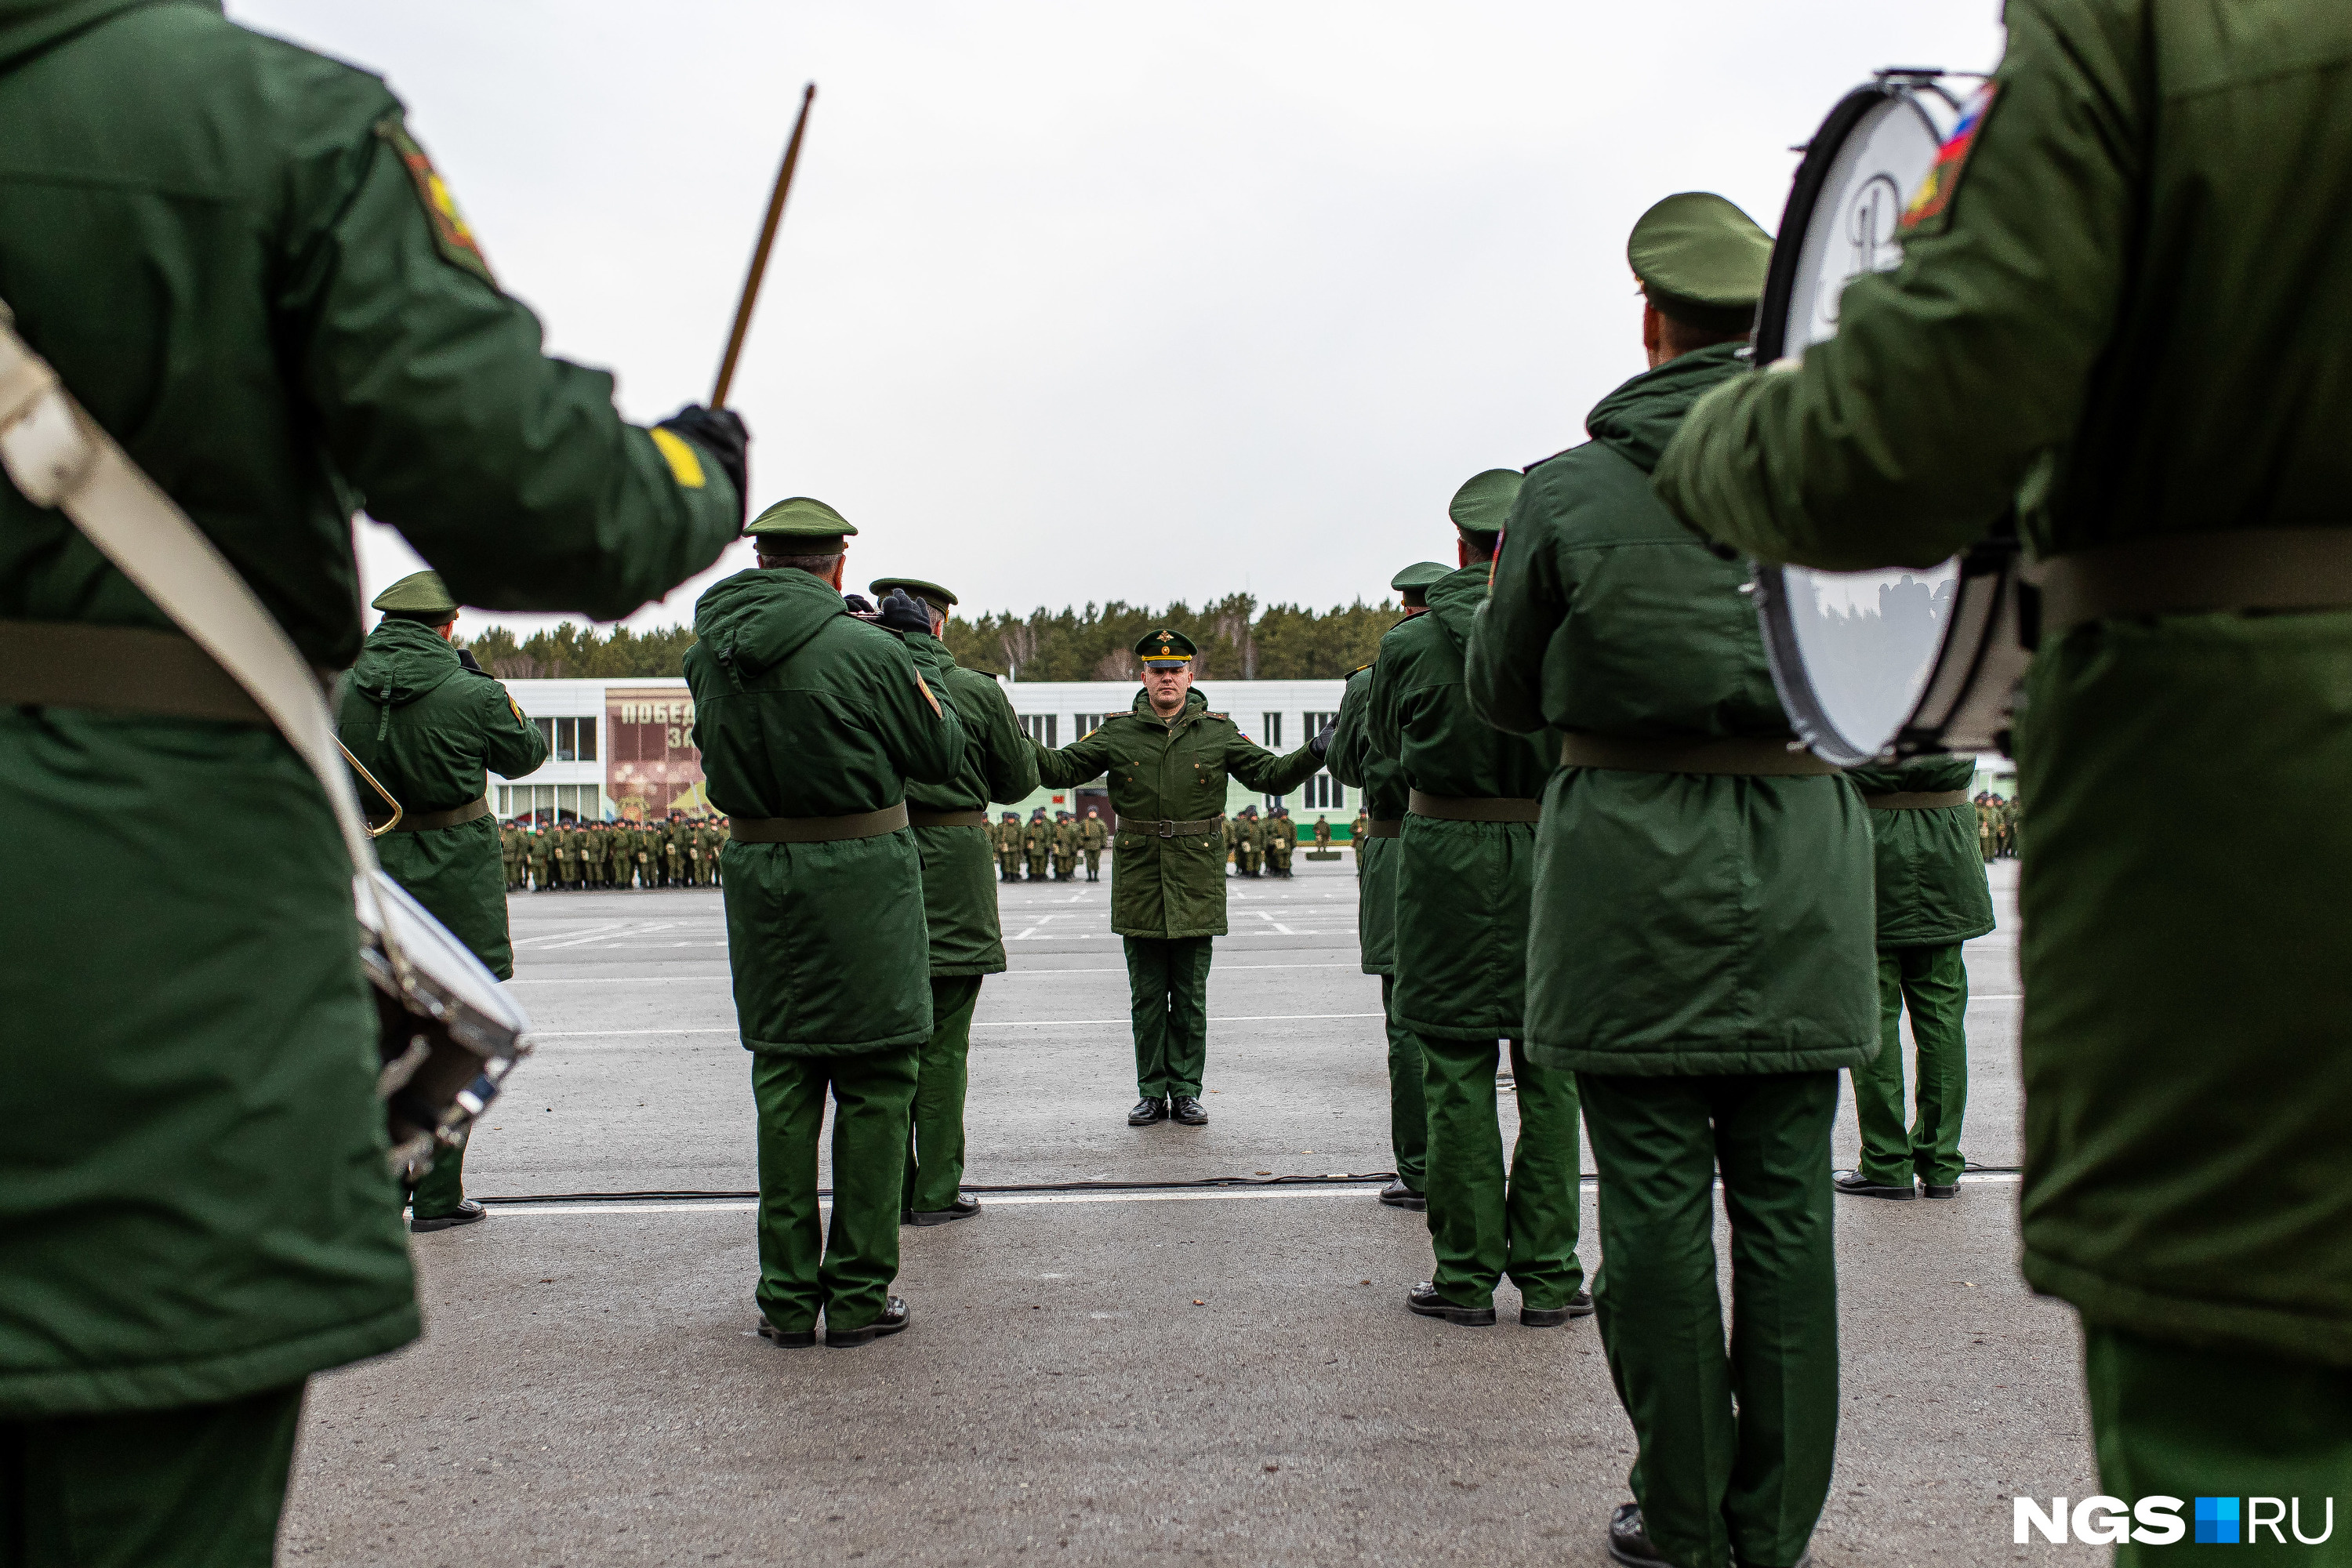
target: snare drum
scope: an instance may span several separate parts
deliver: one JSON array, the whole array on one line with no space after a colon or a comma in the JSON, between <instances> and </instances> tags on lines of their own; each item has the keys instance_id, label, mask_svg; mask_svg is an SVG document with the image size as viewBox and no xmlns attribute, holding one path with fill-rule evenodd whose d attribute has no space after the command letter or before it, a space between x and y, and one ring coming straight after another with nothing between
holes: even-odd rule
<instances>
[{"instance_id":1,"label":"snare drum","mask_svg":"<svg viewBox=\"0 0 2352 1568\"><path fill-rule=\"evenodd\" d=\"M530 1018L480 961L406 891L381 871L371 871L368 882L354 882L362 935L362 962L375 992L379 1010L381 1066L378 1090L386 1106L394 1166L412 1181L429 1168L437 1149L460 1145L472 1121L495 1099L507 1074L529 1049ZM399 954L398 963L388 953L376 919L379 903Z\"/></svg>"},{"instance_id":2,"label":"snare drum","mask_svg":"<svg viewBox=\"0 0 2352 1568\"><path fill-rule=\"evenodd\" d=\"M2036 605L2023 579L2014 518L2008 518L1984 542L1933 568L1844 573L1755 563L1756 600L1776 688L1795 731L1817 755L1848 767L1893 753L2005 749L2013 693L2028 662ZM1766 367L1837 333L1843 291L1856 277L1894 268L1903 257L1899 221L1947 142L1981 102L1978 80L1929 70L1887 70L1839 100L1809 144L1792 184L1759 303L1754 353Z\"/></svg>"}]
</instances>

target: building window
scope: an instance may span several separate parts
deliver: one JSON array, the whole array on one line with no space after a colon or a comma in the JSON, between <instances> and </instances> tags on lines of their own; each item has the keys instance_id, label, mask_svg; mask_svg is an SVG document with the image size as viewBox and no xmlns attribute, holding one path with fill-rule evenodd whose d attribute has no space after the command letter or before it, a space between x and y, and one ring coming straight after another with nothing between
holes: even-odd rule
<instances>
[{"instance_id":1,"label":"building window","mask_svg":"<svg viewBox=\"0 0 2352 1568\"><path fill-rule=\"evenodd\" d=\"M1024 714L1018 716L1024 733L1049 749L1058 746L1058 714Z\"/></svg>"},{"instance_id":2,"label":"building window","mask_svg":"<svg viewBox=\"0 0 2352 1568\"><path fill-rule=\"evenodd\" d=\"M593 717L542 718L531 721L550 747L551 760L561 763L597 761L597 721Z\"/></svg>"},{"instance_id":3,"label":"building window","mask_svg":"<svg viewBox=\"0 0 2352 1568\"><path fill-rule=\"evenodd\" d=\"M1108 716L1101 713L1080 713L1076 716L1076 731L1078 738L1083 738L1100 727Z\"/></svg>"},{"instance_id":4,"label":"building window","mask_svg":"<svg viewBox=\"0 0 2352 1568\"><path fill-rule=\"evenodd\" d=\"M499 785L498 809L501 816L549 826L566 821L601 821L604 819L602 787L594 784L523 785Z\"/></svg>"},{"instance_id":5,"label":"building window","mask_svg":"<svg viewBox=\"0 0 2352 1568\"><path fill-rule=\"evenodd\" d=\"M1346 802L1346 790L1327 773L1318 773L1307 780L1303 787L1303 809L1311 810L1344 809Z\"/></svg>"},{"instance_id":6,"label":"building window","mask_svg":"<svg viewBox=\"0 0 2352 1568\"><path fill-rule=\"evenodd\" d=\"M1283 722L1284 715L1280 712L1262 712L1260 743L1270 750L1279 752L1283 750Z\"/></svg>"}]
</instances>

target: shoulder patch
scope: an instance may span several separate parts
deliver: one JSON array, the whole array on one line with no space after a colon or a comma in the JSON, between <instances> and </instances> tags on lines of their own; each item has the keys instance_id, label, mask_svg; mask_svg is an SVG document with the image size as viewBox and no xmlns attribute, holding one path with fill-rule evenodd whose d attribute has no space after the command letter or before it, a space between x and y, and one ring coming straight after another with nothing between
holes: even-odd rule
<instances>
[{"instance_id":1,"label":"shoulder patch","mask_svg":"<svg viewBox=\"0 0 2352 1568\"><path fill-rule=\"evenodd\" d=\"M1949 135L1945 139L1931 167L1900 219L1898 233L1902 237L1939 233L1948 225L1950 204L1974 148L1979 131L1998 92L1999 81L1988 80L1976 93Z\"/></svg>"},{"instance_id":2,"label":"shoulder patch","mask_svg":"<svg viewBox=\"0 0 2352 1568\"><path fill-rule=\"evenodd\" d=\"M649 435L667 464L675 479L683 489L699 489L705 488L706 479L697 453L689 443L668 429L656 426L650 430Z\"/></svg>"},{"instance_id":3,"label":"shoulder patch","mask_svg":"<svg viewBox=\"0 0 2352 1568\"><path fill-rule=\"evenodd\" d=\"M518 723L526 726L530 725L530 720L511 696L507 694L507 702Z\"/></svg>"},{"instance_id":4,"label":"shoulder patch","mask_svg":"<svg viewBox=\"0 0 2352 1568\"><path fill-rule=\"evenodd\" d=\"M496 288L498 283L471 229L429 156L408 132L402 115L393 112L376 122L373 132L395 152L409 175L434 234L436 247L444 259Z\"/></svg>"},{"instance_id":5,"label":"shoulder patch","mask_svg":"<svg viewBox=\"0 0 2352 1568\"><path fill-rule=\"evenodd\" d=\"M1224 712L1211 710L1204 710L1203 717L1231 722L1229 716Z\"/></svg>"}]
</instances>

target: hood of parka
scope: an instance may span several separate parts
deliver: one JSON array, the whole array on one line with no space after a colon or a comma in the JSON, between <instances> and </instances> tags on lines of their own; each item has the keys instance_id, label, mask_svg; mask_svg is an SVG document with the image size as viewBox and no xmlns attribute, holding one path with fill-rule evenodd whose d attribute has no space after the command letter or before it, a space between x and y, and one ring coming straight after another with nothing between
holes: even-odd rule
<instances>
[{"instance_id":1,"label":"hood of parka","mask_svg":"<svg viewBox=\"0 0 2352 1568\"><path fill-rule=\"evenodd\" d=\"M369 635L349 677L356 689L372 700L384 707L404 706L424 697L464 668L457 648L432 627L413 620L390 616Z\"/></svg>"},{"instance_id":2,"label":"hood of parka","mask_svg":"<svg viewBox=\"0 0 2352 1568\"><path fill-rule=\"evenodd\" d=\"M1205 696L1195 688L1187 689L1185 705L1173 721L1163 721L1151 703L1148 688L1139 688L1131 709L1136 716L1157 722L1175 722L1192 716L1195 712L1205 710Z\"/></svg>"},{"instance_id":3,"label":"hood of parka","mask_svg":"<svg viewBox=\"0 0 2352 1568\"><path fill-rule=\"evenodd\" d=\"M194 4L216 14L224 10L221 0L0 0L0 72L73 34L120 13L160 4Z\"/></svg>"},{"instance_id":4,"label":"hood of parka","mask_svg":"<svg viewBox=\"0 0 2352 1568\"><path fill-rule=\"evenodd\" d=\"M1427 588L1425 615L1434 617L1463 646L1466 646L1478 607L1487 598L1490 571L1489 563L1482 561L1462 567Z\"/></svg>"},{"instance_id":5,"label":"hood of parka","mask_svg":"<svg viewBox=\"0 0 2352 1568\"><path fill-rule=\"evenodd\" d=\"M1588 434L1630 460L1644 473L1652 473L1690 407L1706 392L1729 378L1747 372L1748 361L1736 357L1744 344L1724 343L1685 353L1622 384L1595 405L1587 420Z\"/></svg>"},{"instance_id":6,"label":"hood of parka","mask_svg":"<svg viewBox=\"0 0 2352 1568\"><path fill-rule=\"evenodd\" d=\"M850 614L843 596L824 581L801 570L753 568L721 580L697 601L694 622L697 639L721 666L730 666L741 679L751 679L778 665L814 637L832 619Z\"/></svg>"}]
</instances>

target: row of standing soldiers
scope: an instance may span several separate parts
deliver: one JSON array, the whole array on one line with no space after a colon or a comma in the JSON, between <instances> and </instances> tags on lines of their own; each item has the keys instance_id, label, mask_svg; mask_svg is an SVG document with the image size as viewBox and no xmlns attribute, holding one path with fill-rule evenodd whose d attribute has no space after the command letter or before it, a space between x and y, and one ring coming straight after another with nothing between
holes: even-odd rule
<instances>
[{"instance_id":1,"label":"row of standing soldiers","mask_svg":"<svg viewBox=\"0 0 2352 1568\"><path fill-rule=\"evenodd\" d=\"M1979 818L1978 827L1979 847L1985 862L2016 856L2022 807L2019 801L1987 791L1973 797Z\"/></svg>"},{"instance_id":2,"label":"row of standing soldiers","mask_svg":"<svg viewBox=\"0 0 2352 1568\"><path fill-rule=\"evenodd\" d=\"M1027 880L1072 880L1083 854L1087 882L1099 881L1099 858L1109 839L1108 826L1091 806L1082 821L1067 811L1058 812L1049 823L1043 807L1037 807L1025 825L1015 812L1006 812L992 832L1001 881L1019 880L1025 861Z\"/></svg>"},{"instance_id":3,"label":"row of standing soldiers","mask_svg":"<svg viewBox=\"0 0 2352 1568\"><path fill-rule=\"evenodd\" d=\"M1297 841L1297 828L1284 807L1276 806L1261 820L1255 806L1246 806L1237 817L1227 817L1223 824L1224 847L1236 874L1254 878L1268 873L1281 877L1290 877L1292 855Z\"/></svg>"},{"instance_id":4,"label":"row of standing soldiers","mask_svg":"<svg viewBox=\"0 0 2352 1568\"><path fill-rule=\"evenodd\" d=\"M712 887L719 882L719 848L728 835L725 819L672 813L663 821L580 824L572 821L551 826L509 822L500 826L501 850L508 890L596 888Z\"/></svg>"}]
</instances>

